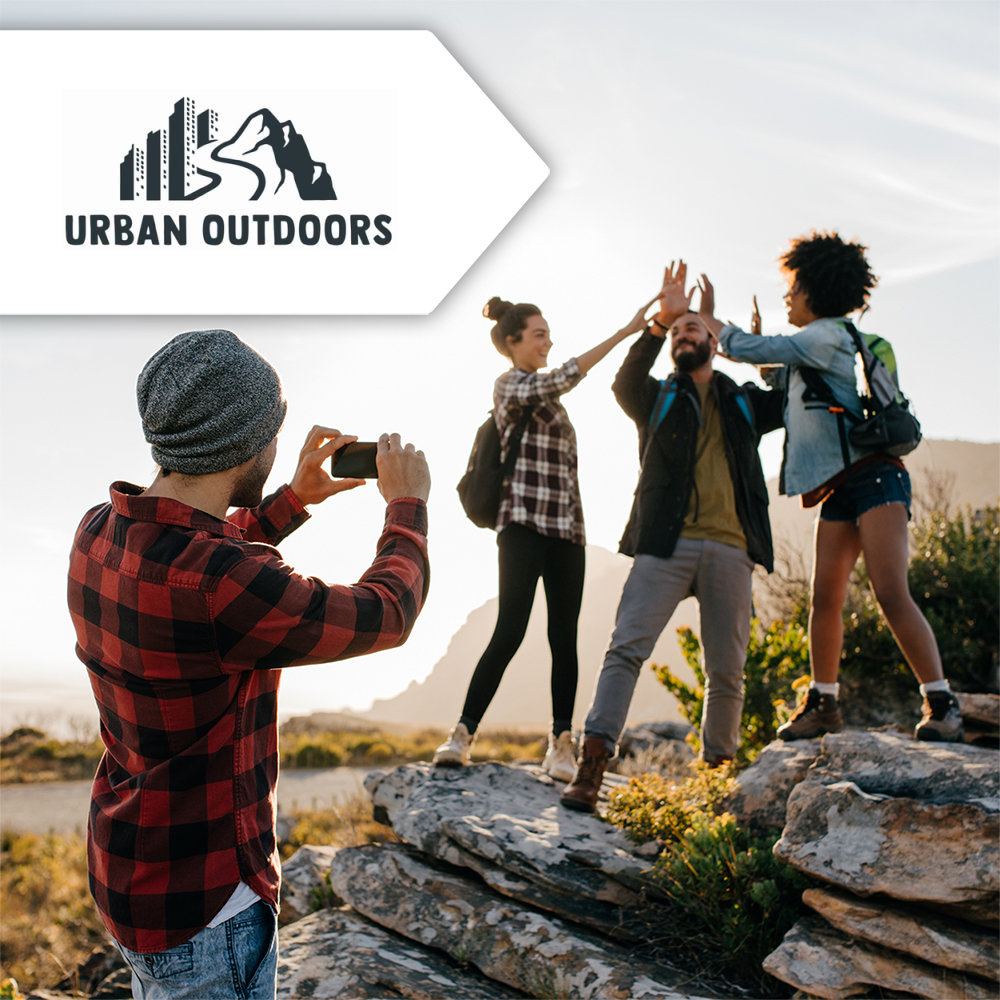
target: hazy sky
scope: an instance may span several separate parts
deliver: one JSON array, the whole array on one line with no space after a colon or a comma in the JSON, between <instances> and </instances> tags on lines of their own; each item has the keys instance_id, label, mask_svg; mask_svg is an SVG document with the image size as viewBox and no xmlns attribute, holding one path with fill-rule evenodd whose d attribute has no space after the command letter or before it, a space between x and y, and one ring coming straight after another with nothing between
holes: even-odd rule
<instances>
[{"instance_id":1,"label":"hazy sky","mask_svg":"<svg viewBox=\"0 0 1000 1000\"><path fill-rule=\"evenodd\" d=\"M425 676L469 611L496 593L495 537L465 521L454 492L476 428L489 409L492 381L506 366L490 345L481 307L492 294L540 305L552 329L556 364L617 330L657 288L664 264L681 255L716 282L719 315L745 324L756 292L767 332L787 332L776 259L791 237L819 227L864 240L881 281L862 326L893 340L903 382L929 437L997 441L1000 310L998 306L998 4L991 2L720 2L182 3L6 3L2 27L427 28L434 32L551 168L551 177L430 317L403 319L224 317L4 319L1 344L3 516L8 528L2 598L4 721L22 681L83 688L86 673L75 657L65 598L66 555L75 524L117 478L147 483L154 471L135 411L134 378L152 352L181 330L220 325L232 329L272 360L282 375L290 405L272 485L290 477L301 441L313 422L330 423L367 440L394 429L424 448L432 464L430 602L407 647L371 658L285 672L282 710L361 708ZM608 390L627 347L621 346L564 399L580 438L581 482L589 542L615 549L628 512L637 470L636 434ZM298 570L349 583L368 566L383 509L371 485L327 502L281 550ZM781 432L762 448L767 475L777 474ZM726 366L740 378L753 378L752 369Z\"/></svg>"}]
</instances>

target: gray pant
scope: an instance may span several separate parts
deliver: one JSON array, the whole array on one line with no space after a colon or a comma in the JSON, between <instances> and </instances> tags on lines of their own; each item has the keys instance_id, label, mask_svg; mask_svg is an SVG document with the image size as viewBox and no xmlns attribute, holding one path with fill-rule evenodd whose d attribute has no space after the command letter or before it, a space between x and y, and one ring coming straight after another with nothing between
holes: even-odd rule
<instances>
[{"instance_id":1,"label":"gray pant","mask_svg":"<svg viewBox=\"0 0 1000 1000\"><path fill-rule=\"evenodd\" d=\"M739 548L711 541L679 538L673 555L668 558L637 554L618 607L615 628L597 683L585 725L585 735L602 737L611 744L617 742L626 719L639 672L679 602L692 593L699 601L701 642L705 660L706 688L701 737L704 755L730 758L736 753L743 700L743 675L752 605L752 560Z\"/></svg>"}]
</instances>

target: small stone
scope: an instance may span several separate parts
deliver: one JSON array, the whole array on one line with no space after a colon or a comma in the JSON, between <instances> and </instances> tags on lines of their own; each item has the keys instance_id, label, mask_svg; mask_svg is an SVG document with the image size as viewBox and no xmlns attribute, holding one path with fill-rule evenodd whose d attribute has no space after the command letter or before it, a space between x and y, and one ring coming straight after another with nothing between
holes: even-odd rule
<instances>
[{"instance_id":1,"label":"small stone","mask_svg":"<svg viewBox=\"0 0 1000 1000\"><path fill-rule=\"evenodd\" d=\"M281 865L280 911L279 922L282 926L306 916L314 910L314 892L318 891L328 904L339 905L340 900L332 899L325 878L338 848L326 846L304 845Z\"/></svg>"}]
</instances>

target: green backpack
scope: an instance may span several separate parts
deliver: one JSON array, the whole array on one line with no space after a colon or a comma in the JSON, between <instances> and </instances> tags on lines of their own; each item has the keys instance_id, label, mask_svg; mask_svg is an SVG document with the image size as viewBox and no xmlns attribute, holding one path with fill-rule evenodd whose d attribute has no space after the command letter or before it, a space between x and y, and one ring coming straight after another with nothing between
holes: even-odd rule
<instances>
[{"instance_id":1,"label":"green backpack","mask_svg":"<svg viewBox=\"0 0 1000 1000\"><path fill-rule=\"evenodd\" d=\"M867 393L861 396L864 412L864 418L856 418L838 402L818 370L804 366L799 369L806 384L807 395L827 404L830 411L837 416L841 447L846 470L851 466L848 441L856 447L878 451L898 458L913 451L922 439L920 424L910 410L909 402L899 389L896 363L891 343L873 333L862 336L851 321L842 321L841 325L849 333L862 360ZM847 430L848 420L852 426Z\"/></svg>"}]
</instances>

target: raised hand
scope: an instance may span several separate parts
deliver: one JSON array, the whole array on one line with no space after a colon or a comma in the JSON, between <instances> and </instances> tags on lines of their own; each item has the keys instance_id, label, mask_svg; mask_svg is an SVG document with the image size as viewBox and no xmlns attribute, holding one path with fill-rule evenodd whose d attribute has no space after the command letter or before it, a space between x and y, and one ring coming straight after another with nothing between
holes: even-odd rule
<instances>
[{"instance_id":1,"label":"raised hand","mask_svg":"<svg viewBox=\"0 0 1000 1000\"><path fill-rule=\"evenodd\" d=\"M669 267L665 269L663 285L659 297L661 305L656 320L665 328L669 328L676 319L690 310L690 304L695 290L693 286L689 293L685 291L687 265L683 260L679 260L676 264L672 261Z\"/></svg>"},{"instance_id":2,"label":"raised hand","mask_svg":"<svg viewBox=\"0 0 1000 1000\"><path fill-rule=\"evenodd\" d=\"M365 479L332 479L324 467L324 463L341 447L358 440L356 435L344 435L338 430L317 425L310 432L300 453L298 466L290 484L291 488L303 505L316 504L337 493L364 485Z\"/></svg>"},{"instance_id":3,"label":"raised hand","mask_svg":"<svg viewBox=\"0 0 1000 1000\"><path fill-rule=\"evenodd\" d=\"M703 272L697 285L701 293L699 308L698 312L703 321L707 318L714 317L715 309L715 301L714 286Z\"/></svg>"},{"instance_id":4,"label":"raised hand","mask_svg":"<svg viewBox=\"0 0 1000 1000\"><path fill-rule=\"evenodd\" d=\"M697 286L701 292L698 314L706 328L713 337L717 338L724 325L714 317L715 299L714 286L703 272ZM716 347L716 351L721 358L727 356Z\"/></svg>"},{"instance_id":5,"label":"raised hand","mask_svg":"<svg viewBox=\"0 0 1000 1000\"><path fill-rule=\"evenodd\" d=\"M753 312L751 316L750 327L750 333L758 336L762 335L762 322L755 294L753 300Z\"/></svg>"}]
</instances>

